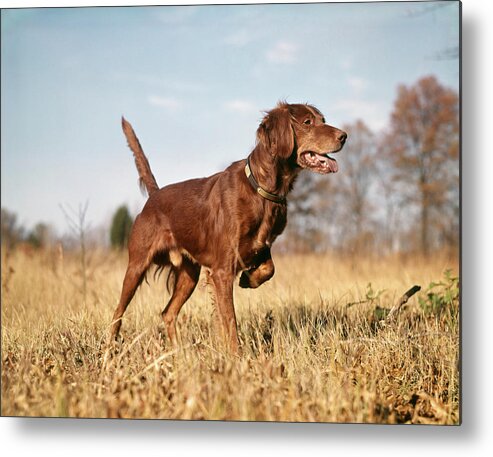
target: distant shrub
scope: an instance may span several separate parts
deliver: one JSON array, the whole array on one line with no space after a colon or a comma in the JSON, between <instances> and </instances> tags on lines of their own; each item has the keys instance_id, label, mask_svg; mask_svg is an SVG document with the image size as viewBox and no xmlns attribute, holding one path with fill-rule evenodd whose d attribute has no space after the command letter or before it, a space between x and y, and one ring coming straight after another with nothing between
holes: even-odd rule
<instances>
[{"instance_id":1,"label":"distant shrub","mask_svg":"<svg viewBox=\"0 0 493 457\"><path fill-rule=\"evenodd\" d=\"M110 240L112 248L122 249L126 247L128 242L128 239L133 222L133 220L129 213L128 209L125 205L121 205L116 211L113 217L110 232Z\"/></svg>"}]
</instances>

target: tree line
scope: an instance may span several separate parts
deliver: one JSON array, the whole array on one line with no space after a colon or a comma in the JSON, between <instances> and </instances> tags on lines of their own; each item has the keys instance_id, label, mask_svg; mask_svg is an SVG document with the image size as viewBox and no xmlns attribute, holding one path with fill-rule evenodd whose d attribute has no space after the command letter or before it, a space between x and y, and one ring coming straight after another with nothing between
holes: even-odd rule
<instances>
[{"instance_id":1,"label":"tree line","mask_svg":"<svg viewBox=\"0 0 493 457\"><path fill-rule=\"evenodd\" d=\"M67 249L76 248L85 251L87 241L90 247L104 247L108 245L114 249L122 249L126 248L131 228L133 224L133 219L126 204L119 206L113 215L109 230L102 229L92 230L86 220L87 205L77 212L73 211L69 214L63 207L69 229L70 235L60 238L56 235L54 230L49 224L39 223L30 231L26 230L24 226L18 222L17 214L5 208L1 208L1 234L2 246L8 250L20 245L26 246L37 249L46 249L57 243L64 245Z\"/></svg>"}]
</instances>

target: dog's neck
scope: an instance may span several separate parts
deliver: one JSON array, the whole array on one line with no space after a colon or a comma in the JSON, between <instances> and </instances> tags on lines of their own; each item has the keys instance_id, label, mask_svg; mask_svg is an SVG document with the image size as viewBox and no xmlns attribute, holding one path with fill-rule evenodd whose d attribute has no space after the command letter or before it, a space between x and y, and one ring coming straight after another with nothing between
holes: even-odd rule
<instances>
[{"instance_id":1,"label":"dog's neck","mask_svg":"<svg viewBox=\"0 0 493 457\"><path fill-rule=\"evenodd\" d=\"M286 197L291 190L298 173L299 169L288 160L280 159L272 154L263 146L259 144L255 148L250 155L250 164L251 170L260 186L268 192L279 196Z\"/></svg>"}]
</instances>

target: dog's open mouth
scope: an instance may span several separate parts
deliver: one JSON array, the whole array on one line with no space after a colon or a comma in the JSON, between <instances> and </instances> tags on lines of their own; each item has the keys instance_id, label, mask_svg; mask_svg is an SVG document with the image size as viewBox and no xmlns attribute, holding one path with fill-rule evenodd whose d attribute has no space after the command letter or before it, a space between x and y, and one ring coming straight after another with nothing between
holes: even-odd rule
<instances>
[{"instance_id":1,"label":"dog's open mouth","mask_svg":"<svg viewBox=\"0 0 493 457\"><path fill-rule=\"evenodd\" d=\"M327 154L319 154L311 151L307 151L309 152L302 153L299 160L300 164L303 168L307 168L311 170L322 174L335 173L338 171L338 165L335 159L334 159Z\"/></svg>"}]
</instances>

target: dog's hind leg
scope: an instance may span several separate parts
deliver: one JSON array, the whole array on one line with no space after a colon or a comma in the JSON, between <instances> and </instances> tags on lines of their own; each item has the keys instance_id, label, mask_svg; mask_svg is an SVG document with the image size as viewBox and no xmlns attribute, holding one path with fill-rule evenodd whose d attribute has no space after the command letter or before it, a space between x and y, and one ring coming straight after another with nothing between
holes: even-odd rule
<instances>
[{"instance_id":1,"label":"dog's hind leg","mask_svg":"<svg viewBox=\"0 0 493 457\"><path fill-rule=\"evenodd\" d=\"M118 336L122 322L122 317L125 311L133 297L137 289L143 280L153 258L153 256L148 254L153 251L149 244L142 242L140 219L138 216L133 227L129 241L129 260L123 283L120 299L113 316L111 328L110 341L116 339Z\"/></svg>"},{"instance_id":2,"label":"dog's hind leg","mask_svg":"<svg viewBox=\"0 0 493 457\"><path fill-rule=\"evenodd\" d=\"M202 267L184 256L179 266L174 266L173 270L175 274L175 280L174 287L171 298L162 313L162 317L164 321L169 339L173 345L177 345L176 326L176 319L181 309L184 304L192 294L198 282L201 268Z\"/></svg>"},{"instance_id":3,"label":"dog's hind leg","mask_svg":"<svg viewBox=\"0 0 493 457\"><path fill-rule=\"evenodd\" d=\"M111 335L111 340L115 340L118 336L122 322L122 317L125 311L139 286L144 278L148 265L144 265L140 262L129 262L124 279L120 300L112 318Z\"/></svg>"}]
</instances>

